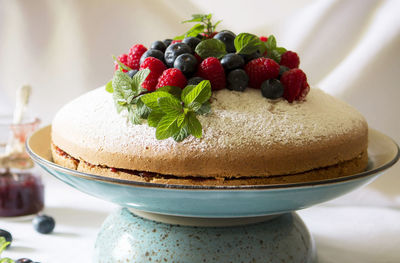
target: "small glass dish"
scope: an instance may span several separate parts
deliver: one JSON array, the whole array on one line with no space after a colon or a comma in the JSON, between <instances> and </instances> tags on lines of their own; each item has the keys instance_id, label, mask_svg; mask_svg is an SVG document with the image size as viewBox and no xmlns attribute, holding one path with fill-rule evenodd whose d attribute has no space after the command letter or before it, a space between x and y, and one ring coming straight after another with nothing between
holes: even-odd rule
<instances>
[{"instance_id":1,"label":"small glass dish","mask_svg":"<svg viewBox=\"0 0 400 263\"><path fill-rule=\"evenodd\" d=\"M12 116L8 115L0 115L0 217L18 217L36 214L44 208L44 187L41 176L35 168L34 164L30 158L26 151L25 144L26 139L39 127L40 121L38 118L26 118L22 120L21 124L12 124Z\"/></svg>"}]
</instances>

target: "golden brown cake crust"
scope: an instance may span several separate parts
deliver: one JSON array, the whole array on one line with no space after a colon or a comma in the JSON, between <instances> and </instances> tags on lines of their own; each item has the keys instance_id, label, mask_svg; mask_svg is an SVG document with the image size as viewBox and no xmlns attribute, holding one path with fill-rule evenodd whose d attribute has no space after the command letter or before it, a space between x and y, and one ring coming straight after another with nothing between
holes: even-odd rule
<instances>
[{"instance_id":1,"label":"golden brown cake crust","mask_svg":"<svg viewBox=\"0 0 400 263\"><path fill-rule=\"evenodd\" d=\"M155 140L155 129L146 124L136 125L129 123L123 113L117 115L111 95L99 88L80 97L65 106L57 113L52 126L52 141L75 159L83 160L96 166L169 174L181 177L191 176L221 178L244 177L269 177L273 175L296 174L334 165L355 159L367 149L368 126L363 117L352 107L316 89L311 89L306 101L291 104L284 100L270 101L261 96L259 90L248 89L243 93L225 90L212 93L212 113L206 116L198 116L203 126L203 136L200 140L190 136L178 144L170 138L162 141Z\"/></svg>"},{"instance_id":2,"label":"golden brown cake crust","mask_svg":"<svg viewBox=\"0 0 400 263\"><path fill-rule=\"evenodd\" d=\"M181 185L221 186L254 185L263 185L282 184L317 181L341 177L362 172L366 169L368 162L368 157L367 152L362 152L355 158L351 160L342 162L338 164L309 171L297 174L276 176L263 177L237 178L225 178L221 177L209 178L204 178L182 177L157 175L149 176L140 176L139 173L129 172L122 170L90 164L82 160L76 160L72 158L53 144L52 143L51 148L54 162L62 166L82 172L92 174L119 179L141 182L146 182L162 184ZM74 165L71 165L71 160L73 160Z\"/></svg>"}]
</instances>

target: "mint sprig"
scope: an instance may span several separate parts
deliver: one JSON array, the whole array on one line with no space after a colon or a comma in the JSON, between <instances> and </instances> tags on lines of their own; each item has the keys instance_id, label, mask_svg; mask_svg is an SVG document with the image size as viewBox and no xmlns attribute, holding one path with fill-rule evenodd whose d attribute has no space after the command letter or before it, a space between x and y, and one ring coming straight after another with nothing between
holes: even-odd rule
<instances>
[{"instance_id":1,"label":"mint sprig","mask_svg":"<svg viewBox=\"0 0 400 263\"><path fill-rule=\"evenodd\" d=\"M147 119L149 126L156 128L156 138L162 140L171 137L176 141L181 141L191 134L198 138L202 138L202 126L196 116L210 112L210 105L208 101L211 96L211 85L208 80L204 80L197 85L189 85L182 90L180 95L178 98L176 91L171 88L165 88L162 90L159 89L152 93L146 94L141 97L142 102L151 110ZM173 96L172 92L176 93Z\"/></svg>"},{"instance_id":2,"label":"mint sprig","mask_svg":"<svg viewBox=\"0 0 400 263\"><path fill-rule=\"evenodd\" d=\"M263 43L259 38L258 36L252 34L246 33L239 33L234 40L234 44L236 51L237 55L238 54L250 55L260 49L260 53L263 47Z\"/></svg>"},{"instance_id":3,"label":"mint sprig","mask_svg":"<svg viewBox=\"0 0 400 263\"><path fill-rule=\"evenodd\" d=\"M183 21L181 22L184 23L200 22L196 24L184 34L176 37L175 36L174 40L180 40L185 38L186 37L197 37L200 33L205 33L206 36L210 36L215 30L217 26L222 20L218 21L214 24L212 22L212 14L194 14L191 19Z\"/></svg>"},{"instance_id":4,"label":"mint sprig","mask_svg":"<svg viewBox=\"0 0 400 263\"><path fill-rule=\"evenodd\" d=\"M285 48L281 47L277 47L277 45L276 38L272 35L271 34L268 38L267 42L263 43L265 46L267 53L267 57L272 59L279 63L281 59L281 55L287 51Z\"/></svg>"},{"instance_id":5,"label":"mint sprig","mask_svg":"<svg viewBox=\"0 0 400 263\"><path fill-rule=\"evenodd\" d=\"M9 241L8 243L4 237L0 237L0 263L15 263L15 261L9 258L1 258L1 255L2 253L7 247L10 243Z\"/></svg>"},{"instance_id":6,"label":"mint sprig","mask_svg":"<svg viewBox=\"0 0 400 263\"><path fill-rule=\"evenodd\" d=\"M195 51L201 58L205 59L209 57L215 57L220 59L221 58L227 53L226 50L225 44L221 41L217 39L207 39L202 41L196 46Z\"/></svg>"}]
</instances>

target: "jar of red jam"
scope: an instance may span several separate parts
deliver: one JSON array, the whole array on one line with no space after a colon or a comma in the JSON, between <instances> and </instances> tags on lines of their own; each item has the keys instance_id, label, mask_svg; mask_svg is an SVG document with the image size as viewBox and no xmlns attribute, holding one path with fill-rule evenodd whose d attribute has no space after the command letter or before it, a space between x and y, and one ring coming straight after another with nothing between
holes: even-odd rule
<instances>
[{"instance_id":1,"label":"jar of red jam","mask_svg":"<svg viewBox=\"0 0 400 263\"><path fill-rule=\"evenodd\" d=\"M0 116L0 217L14 217L35 214L42 210L44 206L44 186L42 182L41 177L30 158L26 152L25 145L26 138L30 136L38 127L40 122L38 118L29 119L25 119L19 124L12 124L12 118L9 116Z\"/></svg>"}]
</instances>

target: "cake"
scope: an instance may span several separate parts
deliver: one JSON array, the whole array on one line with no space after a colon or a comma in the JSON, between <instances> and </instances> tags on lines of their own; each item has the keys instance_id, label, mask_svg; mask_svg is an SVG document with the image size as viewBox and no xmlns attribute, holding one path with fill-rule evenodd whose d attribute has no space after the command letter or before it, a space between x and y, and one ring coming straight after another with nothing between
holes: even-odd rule
<instances>
[{"instance_id":1,"label":"cake","mask_svg":"<svg viewBox=\"0 0 400 263\"><path fill-rule=\"evenodd\" d=\"M252 34L233 36L230 31L222 31L212 38L210 32L191 49L198 61L193 71L188 52L177 55L173 52L180 52L188 36L181 42L169 44L164 53L164 60L156 58L159 52L147 52L157 48L156 42L145 52L142 45L134 45L126 56L120 56L117 61L114 79L104 87L100 87L81 96L67 104L58 111L52 123L52 153L54 162L67 168L102 176L141 182L181 185L249 185L282 184L323 180L362 172L367 167L368 127L362 115L349 105L315 88L310 89L304 73L298 67L298 55L270 43L273 37L255 39ZM208 54L197 47L206 39L215 39L224 44L224 54ZM235 68L235 63L228 60L247 48L248 53L242 56L245 63ZM256 48L240 46L240 36L244 39L251 38ZM169 126L164 129L162 122L172 116ZM259 53L256 58L251 57L255 51ZM270 53L274 49L277 59ZM175 45L169 54L167 49ZM228 54L232 44L234 51ZM183 54L183 60L176 59ZM263 44L262 50L257 48Z\"/></svg>"}]
</instances>

